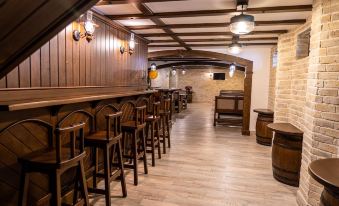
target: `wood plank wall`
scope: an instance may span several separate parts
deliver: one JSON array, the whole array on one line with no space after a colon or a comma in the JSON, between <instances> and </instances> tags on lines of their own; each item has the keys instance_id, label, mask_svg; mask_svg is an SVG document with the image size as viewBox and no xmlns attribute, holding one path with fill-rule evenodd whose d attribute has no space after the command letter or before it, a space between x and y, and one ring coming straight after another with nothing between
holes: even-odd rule
<instances>
[{"instance_id":1,"label":"wood plank wall","mask_svg":"<svg viewBox=\"0 0 339 206\"><path fill-rule=\"evenodd\" d=\"M98 26L95 31L95 37L89 44L84 38L77 42L73 40L72 33L74 29L82 28L78 22L74 22L61 31L48 42L20 64L5 77L0 80L0 88L18 88L41 87L58 87L89 86L140 86L146 84L145 79L142 79L143 72L147 67L147 43L141 39L136 38L136 48L134 54L130 55L128 53L120 54L120 45L127 47L130 34L111 23L107 22L99 16L95 16L94 21Z\"/></svg>"}]
</instances>

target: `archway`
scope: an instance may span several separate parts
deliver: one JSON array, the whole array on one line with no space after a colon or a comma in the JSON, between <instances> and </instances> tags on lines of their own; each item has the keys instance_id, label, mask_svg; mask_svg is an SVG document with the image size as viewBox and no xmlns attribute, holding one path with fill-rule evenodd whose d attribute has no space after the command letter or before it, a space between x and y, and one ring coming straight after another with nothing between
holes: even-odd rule
<instances>
[{"instance_id":1,"label":"archway","mask_svg":"<svg viewBox=\"0 0 339 206\"><path fill-rule=\"evenodd\" d=\"M220 60L225 61L230 63L234 63L239 66L245 68L244 91L244 99L243 114L242 135L250 135L249 127L250 123L250 114L251 100L252 84L253 66L253 62L250 60L226 54L208 51L198 50L164 50L162 51L148 52L148 60L153 61L158 58L168 57L181 58L181 59L188 58L206 58L211 61L216 60Z\"/></svg>"}]
</instances>

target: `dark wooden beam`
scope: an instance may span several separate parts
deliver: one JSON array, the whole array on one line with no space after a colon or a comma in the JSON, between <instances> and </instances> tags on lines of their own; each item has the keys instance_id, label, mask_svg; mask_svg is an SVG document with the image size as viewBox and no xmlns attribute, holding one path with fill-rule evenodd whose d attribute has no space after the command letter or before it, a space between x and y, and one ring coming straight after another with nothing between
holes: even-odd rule
<instances>
[{"instance_id":1,"label":"dark wooden beam","mask_svg":"<svg viewBox=\"0 0 339 206\"><path fill-rule=\"evenodd\" d=\"M144 3L161 2L178 1L188 1L186 0L103 0L99 2L95 5L112 5L121 4L138 3Z\"/></svg>"},{"instance_id":2,"label":"dark wooden beam","mask_svg":"<svg viewBox=\"0 0 339 206\"><path fill-rule=\"evenodd\" d=\"M191 50L192 49L188 47L185 42L180 39L171 29L167 28L163 28L163 30L167 35L168 36L172 37L172 39L179 43L179 45L183 47L187 50ZM147 15L152 15L153 13L151 9L149 7L142 3L136 3L137 8L144 14ZM154 22L156 25L161 26L165 26L166 24L160 19L156 17L151 17L150 20Z\"/></svg>"},{"instance_id":3,"label":"dark wooden beam","mask_svg":"<svg viewBox=\"0 0 339 206\"><path fill-rule=\"evenodd\" d=\"M210 36L227 35L231 36L234 34L230 32L195 32L193 33L175 33L176 36ZM247 35L264 34L278 34L287 33L287 30L273 30L269 31L254 31L248 34ZM143 34L138 34L144 37L165 37L170 35L166 33L147 33ZM242 35L245 36L247 36L246 35Z\"/></svg>"},{"instance_id":4,"label":"dark wooden beam","mask_svg":"<svg viewBox=\"0 0 339 206\"><path fill-rule=\"evenodd\" d=\"M158 29L171 28L169 29L178 28L205 28L224 27L228 27L230 23L228 22L226 23L209 23L189 24L168 24L164 26L152 25L133 26L127 27L131 30L137 30L154 29ZM294 25L303 24L307 21L304 19L295 19L291 20L287 20L271 21L257 21L255 22L256 26L266 26L285 25Z\"/></svg>"},{"instance_id":5,"label":"dark wooden beam","mask_svg":"<svg viewBox=\"0 0 339 206\"><path fill-rule=\"evenodd\" d=\"M218 46L216 47L220 46L225 47L229 45L230 44L191 44L186 46L193 47L209 47ZM254 46L273 45L271 46L278 44L276 43L242 43L243 46ZM155 45L156 44L152 45L148 45L148 47L182 47L179 45L163 45L159 44Z\"/></svg>"},{"instance_id":6,"label":"dark wooden beam","mask_svg":"<svg viewBox=\"0 0 339 206\"><path fill-rule=\"evenodd\" d=\"M229 67L231 63L216 62L212 61L203 61L205 62L199 61L184 61L180 62L177 62L160 65L157 66L157 69L169 68L173 67L184 66L211 66L220 67L225 69ZM240 71L245 71L245 68L240 66L236 66L236 69ZM176 68L179 69L181 68Z\"/></svg>"},{"instance_id":7,"label":"dark wooden beam","mask_svg":"<svg viewBox=\"0 0 339 206\"><path fill-rule=\"evenodd\" d=\"M216 38L210 39L212 38L200 39L183 39L184 42L213 42L228 41L232 41L232 40L231 36L230 38ZM278 39L278 37L263 37L245 38L241 38L240 36L240 41L251 41L268 40L277 41ZM153 43L166 43L177 42L173 40L168 39L170 40L151 40L148 42Z\"/></svg>"},{"instance_id":8,"label":"dark wooden beam","mask_svg":"<svg viewBox=\"0 0 339 206\"><path fill-rule=\"evenodd\" d=\"M153 13L152 15L138 14L115 15L108 15L108 17L115 20L138 19L148 19L152 17L161 18L169 18L186 17L209 16L218 16L228 14L234 14L234 12L238 12L239 13L236 9L223 9L221 10L207 10L187 11L171 12ZM271 7L249 8L246 11L247 14L253 14L272 13L295 12L308 11L312 11L312 5L299 5L295 6L285 6Z\"/></svg>"}]
</instances>

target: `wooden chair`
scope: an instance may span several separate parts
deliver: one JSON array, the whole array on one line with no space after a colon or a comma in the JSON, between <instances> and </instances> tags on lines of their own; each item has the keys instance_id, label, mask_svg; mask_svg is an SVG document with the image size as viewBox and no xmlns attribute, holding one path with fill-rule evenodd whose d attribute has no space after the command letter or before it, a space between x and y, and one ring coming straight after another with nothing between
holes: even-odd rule
<instances>
[{"instance_id":1,"label":"wooden chair","mask_svg":"<svg viewBox=\"0 0 339 206\"><path fill-rule=\"evenodd\" d=\"M49 148L41 151L34 152L18 159L22 166L22 174L21 179L18 205L22 206L26 205L29 182L29 173L36 172L47 174L50 180L50 184L51 200L50 204L54 206L62 206L62 197L61 178L62 174L72 168L76 168L76 174L74 182L73 205L78 205L80 204L89 205L88 195L83 160L86 155L84 148L84 131L85 123L82 122L75 124L66 127L55 129L55 147L53 147L53 126L48 126L50 142ZM79 201L78 196L79 182L82 195L82 199ZM69 146L66 146L62 140L69 140ZM42 124L49 124L39 120L28 120L31 121L38 121ZM78 138L79 144L76 143Z\"/></svg>"},{"instance_id":2,"label":"wooden chair","mask_svg":"<svg viewBox=\"0 0 339 206\"><path fill-rule=\"evenodd\" d=\"M111 206L110 186L110 182L120 177L121 185L122 189L123 197L127 197L127 192L125 178L122 156L121 141L122 136L121 123L122 112L118 111L118 109L111 105L104 105L96 114L95 123L95 132L85 138L85 145L92 148L94 159L93 182L93 187L88 189L91 193L104 194L105 196L105 201L107 206ZM98 149L101 149L103 152L103 156L104 172L100 173L98 157ZM105 184L105 189L101 189L97 188L97 177L104 178ZM117 153L117 164L113 164L115 148ZM112 166L119 168L114 172L112 172ZM105 120L101 121L104 116Z\"/></svg>"},{"instance_id":3,"label":"wooden chair","mask_svg":"<svg viewBox=\"0 0 339 206\"><path fill-rule=\"evenodd\" d=\"M168 145L169 149L171 147L170 136L170 128L171 123L170 118L171 114L170 109L171 111L171 102L170 98L163 98L161 101L161 105L159 115L160 113L162 129L161 141L163 144L163 151L165 155L166 153L166 138L168 141Z\"/></svg>"},{"instance_id":4,"label":"wooden chair","mask_svg":"<svg viewBox=\"0 0 339 206\"><path fill-rule=\"evenodd\" d=\"M124 164L124 168L134 169L134 185L138 185L138 160L143 157L144 167L144 173L148 174L147 162L146 151L146 141L145 137L146 117L147 110L146 106L137 107L133 102L130 101L125 103L121 107L122 112L123 110L122 125L121 123L123 133L124 153L123 157L129 159L131 163L129 164ZM138 140L140 141L138 146ZM127 147L130 146L130 148ZM130 149L130 151L127 150Z\"/></svg>"},{"instance_id":5,"label":"wooden chair","mask_svg":"<svg viewBox=\"0 0 339 206\"><path fill-rule=\"evenodd\" d=\"M144 105L149 107L150 109L147 116L146 117L146 147L150 147L151 149L146 151L152 154L152 165L154 168L155 164L155 149L157 146L158 150L158 158L161 159L161 155L160 134L160 102L153 102L153 101L149 103L147 99L143 98L140 102L139 100L138 106L142 106ZM150 134L149 136L149 132L150 130Z\"/></svg>"}]
</instances>

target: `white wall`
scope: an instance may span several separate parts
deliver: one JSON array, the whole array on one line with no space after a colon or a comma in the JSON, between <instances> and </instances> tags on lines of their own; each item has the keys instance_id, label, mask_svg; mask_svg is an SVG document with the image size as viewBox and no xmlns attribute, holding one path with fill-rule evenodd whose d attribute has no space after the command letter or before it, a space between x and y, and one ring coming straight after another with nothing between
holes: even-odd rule
<instances>
[{"instance_id":1,"label":"white wall","mask_svg":"<svg viewBox=\"0 0 339 206\"><path fill-rule=\"evenodd\" d=\"M269 79L270 65L270 52L271 47L261 47L255 46L257 47L245 47L241 53L237 56L253 61L253 69L252 88L251 111L250 130L255 132L255 126L256 122L257 114L253 112L253 109L260 108L267 108L268 106ZM215 48L208 49L204 48L195 48L193 49L201 50L217 52L226 54L227 52L226 48L222 49L219 47Z\"/></svg>"}]
</instances>

